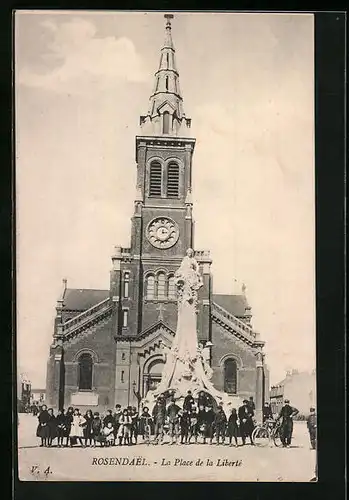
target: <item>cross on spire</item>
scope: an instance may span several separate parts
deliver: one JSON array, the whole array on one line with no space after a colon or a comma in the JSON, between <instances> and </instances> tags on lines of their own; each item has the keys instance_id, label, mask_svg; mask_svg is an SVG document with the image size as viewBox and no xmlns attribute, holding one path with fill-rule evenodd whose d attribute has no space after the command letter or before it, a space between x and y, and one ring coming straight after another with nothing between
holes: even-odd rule
<instances>
[{"instance_id":1,"label":"cross on spire","mask_svg":"<svg viewBox=\"0 0 349 500\"><path fill-rule=\"evenodd\" d=\"M174 18L174 15L170 14L165 14L164 17L166 20L166 27L169 27L167 26L171 27L171 22L170 20Z\"/></svg>"}]
</instances>

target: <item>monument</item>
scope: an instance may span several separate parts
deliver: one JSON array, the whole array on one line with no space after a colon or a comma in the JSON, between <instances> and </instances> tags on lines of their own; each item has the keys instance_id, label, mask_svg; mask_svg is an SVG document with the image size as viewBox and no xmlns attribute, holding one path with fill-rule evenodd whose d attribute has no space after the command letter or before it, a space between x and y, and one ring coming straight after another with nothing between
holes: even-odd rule
<instances>
[{"instance_id":1,"label":"monument","mask_svg":"<svg viewBox=\"0 0 349 500\"><path fill-rule=\"evenodd\" d=\"M176 334L170 349L166 349L166 360L159 385L154 390L149 390L141 404L152 408L160 395L173 396L177 402L182 402L190 389L195 400L200 393L204 392L217 404L222 403L224 409L227 413L232 405L232 401L228 394L219 391L215 388L210 380L212 376L212 371L202 349L198 345L196 323L198 296L198 291L203 285L198 263L194 256L194 252L190 247L175 274L175 282L177 293L177 300L178 306Z\"/></svg>"}]
</instances>

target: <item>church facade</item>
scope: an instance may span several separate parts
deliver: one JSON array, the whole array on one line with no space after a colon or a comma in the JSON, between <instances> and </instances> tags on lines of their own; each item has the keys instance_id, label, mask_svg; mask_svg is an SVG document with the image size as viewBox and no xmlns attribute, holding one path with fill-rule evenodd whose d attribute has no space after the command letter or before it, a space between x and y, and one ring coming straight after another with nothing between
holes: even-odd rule
<instances>
[{"instance_id":1,"label":"church facade","mask_svg":"<svg viewBox=\"0 0 349 500\"><path fill-rule=\"evenodd\" d=\"M62 293L57 303L53 339L48 360L46 398L49 405L62 407L73 406L102 410L114 407L116 403L136 406L148 390L159 383L165 360L164 347L170 347L176 331L177 309L174 275L188 248L193 248L205 285L200 289L197 322L198 340L213 371L212 382L217 389L228 393L239 404L241 400L253 396L259 414L264 400L268 398L268 372L263 351L264 343L251 325L251 309L247 302L244 291L239 295L214 294L210 252L206 250L195 249L192 192L192 167L195 139L190 136L191 119L185 116L171 32L170 16L166 16L165 40L147 114L140 117L140 135L136 136L137 192L131 224L130 247L115 247L109 285L105 290L70 289L64 279Z\"/></svg>"}]
</instances>

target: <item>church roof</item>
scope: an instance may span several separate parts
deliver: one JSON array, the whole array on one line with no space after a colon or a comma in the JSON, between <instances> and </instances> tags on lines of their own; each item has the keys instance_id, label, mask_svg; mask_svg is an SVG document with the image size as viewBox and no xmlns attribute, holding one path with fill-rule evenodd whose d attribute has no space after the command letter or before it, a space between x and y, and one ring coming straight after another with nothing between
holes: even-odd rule
<instances>
[{"instance_id":1,"label":"church roof","mask_svg":"<svg viewBox=\"0 0 349 500\"><path fill-rule=\"evenodd\" d=\"M66 288L63 299L63 309L68 310L80 311L84 311L107 298L109 295L109 290L85 289L72 289Z\"/></svg>"},{"instance_id":2,"label":"church roof","mask_svg":"<svg viewBox=\"0 0 349 500\"><path fill-rule=\"evenodd\" d=\"M217 294L213 294L213 301L236 317L242 317L245 313L245 309L248 305L247 300L245 295L231 295Z\"/></svg>"}]
</instances>

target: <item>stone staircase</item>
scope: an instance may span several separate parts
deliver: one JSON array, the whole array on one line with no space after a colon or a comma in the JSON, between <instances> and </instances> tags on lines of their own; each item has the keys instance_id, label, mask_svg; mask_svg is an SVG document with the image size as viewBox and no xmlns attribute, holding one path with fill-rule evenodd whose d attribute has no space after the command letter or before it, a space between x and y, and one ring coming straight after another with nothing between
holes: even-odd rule
<instances>
[{"instance_id":1,"label":"stone staircase","mask_svg":"<svg viewBox=\"0 0 349 500\"><path fill-rule=\"evenodd\" d=\"M252 328L251 326L238 319L238 318L213 301L211 308L211 314L212 320L219 324L232 333L241 340L252 347L256 347L258 343L257 334Z\"/></svg>"},{"instance_id":2,"label":"stone staircase","mask_svg":"<svg viewBox=\"0 0 349 500\"><path fill-rule=\"evenodd\" d=\"M91 329L105 319L111 313L112 305L109 297L98 303L69 320L57 326L57 332L56 337L60 338L64 338L64 340L69 340L81 333Z\"/></svg>"}]
</instances>

